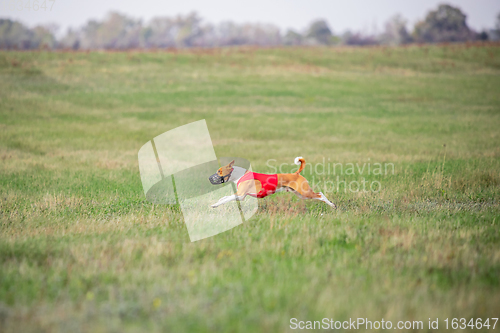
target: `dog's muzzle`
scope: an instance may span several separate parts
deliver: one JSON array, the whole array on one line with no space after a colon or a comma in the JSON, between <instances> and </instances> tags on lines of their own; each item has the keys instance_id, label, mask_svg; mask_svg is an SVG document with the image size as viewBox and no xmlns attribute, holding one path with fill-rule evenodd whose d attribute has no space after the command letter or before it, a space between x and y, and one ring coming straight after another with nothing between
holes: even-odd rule
<instances>
[{"instance_id":1,"label":"dog's muzzle","mask_svg":"<svg viewBox=\"0 0 500 333\"><path fill-rule=\"evenodd\" d=\"M231 175L231 173L225 176L220 176L216 173L209 177L210 182L214 185L222 184L228 182Z\"/></svg>"}]
</instances>

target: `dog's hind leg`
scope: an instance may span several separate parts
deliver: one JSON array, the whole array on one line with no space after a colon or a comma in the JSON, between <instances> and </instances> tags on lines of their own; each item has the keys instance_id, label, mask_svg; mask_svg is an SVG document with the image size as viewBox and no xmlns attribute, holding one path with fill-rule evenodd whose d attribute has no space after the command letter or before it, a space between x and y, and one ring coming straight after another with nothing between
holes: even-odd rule
<instances>
[{"instance_id":1,"label":"dog's hind leg","mask_svg":"<svg viewBox=\"0 0 500 333\"><path fill-rule=\"evenodd\" d=\"M328 200L325 195L321 192L316 193L311 190L300 194L301 198L306 199L311 199L318 200L324 202L330 206L334 209L338 208L337 207L337 206Z\"/></svg>"},{"instance_id":2,"label":"dog's hind leg","mask_svg":"<svg viewBox=\"0 0 500 333\"><path fill-rule=\"evenodd\" d=\"M287 183L286 186L290 188L294 192L302 198L305 199L320 199L321 197L320 193L315 193L310 187L306 179L303 177L299 175L296 179Z\"/></svg>"},{"instance_id":3,"label":"dog's hind leg","mask_svg":"<svg viewBox=\"0 0 500 333\"><path fill-rule=\"evenodd\" d=\"M322 201L326 203L333 208L336 209L336 205L329 201L326 197L322 192L315 193L310 187L307 181L304 177L300 176L297 179L287 184L287 186L291 188L297 195L303 199L313 199Z\"/></svg>"}]
</instances>

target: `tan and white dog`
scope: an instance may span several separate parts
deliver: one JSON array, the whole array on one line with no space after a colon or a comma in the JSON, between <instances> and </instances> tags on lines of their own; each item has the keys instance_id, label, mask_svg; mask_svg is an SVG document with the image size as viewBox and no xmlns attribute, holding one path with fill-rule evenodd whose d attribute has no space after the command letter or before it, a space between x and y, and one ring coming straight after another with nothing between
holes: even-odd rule
<instances>
[{"instance_id":1,"label":"tan and white dog","mask_svg":"<svg viewBox=\"0 0 500 333\"><path fill-rule=\"evenodd\" d=\"M234 165L234 161L218 169L216 173L209 177L210 182L215 185L230 182L236 183L237 189L237 193L233 195L224 197L210 207L216 207L231 201L237 200L240 201L244 200L247 195L258 198L262 198L273 193L283 191L293 192L302 199L316 199L324 202L336 209L336 205L329 201L322 192L315 193L310 187L307 181L300 173L304 168L306 163L303 157L296 157L294 163L301 166L295 173L283 174L265 174L255 173Z\"/></svg>"}]
</instances>

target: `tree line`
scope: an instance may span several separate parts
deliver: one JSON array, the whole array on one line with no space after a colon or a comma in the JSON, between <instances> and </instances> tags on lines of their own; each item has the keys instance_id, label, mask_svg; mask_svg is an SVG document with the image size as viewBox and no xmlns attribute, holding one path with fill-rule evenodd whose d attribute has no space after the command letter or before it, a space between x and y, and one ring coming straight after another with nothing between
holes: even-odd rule
<instances>
[{"instance_id":1,"label":"tree line","mask_svg":"<svg viewBox=\"0 0 500 333\"><path fill-rule=\"evenodd\" d=\"M341 34L334 34L326 21L320 19L313 22L303 31L289 30L283 33L274 24L238 24L231 22L224 22L217 24L205 23L197 13L193 13L171 17L156 17L146 23L117 12L111 12L102 21L90 20L79 29L70 29L60 38L55 37L58 29L56 25L46 25L29 28L16 20L0 19L0 49L36 49L40 48L53 49L117 49L160 48L214 47L237 45L275 46L280 45L397 45L413 43L429 43L458 42L482 40L500 40L500 13L497 17L495 28L485 31L478 32L468 27L465 15L459 8L444 4L430 12L410 30L407 21L400 15L395 15L386 22L381 33L364 33L348 31Z\"/></svg>"}]
</instances>

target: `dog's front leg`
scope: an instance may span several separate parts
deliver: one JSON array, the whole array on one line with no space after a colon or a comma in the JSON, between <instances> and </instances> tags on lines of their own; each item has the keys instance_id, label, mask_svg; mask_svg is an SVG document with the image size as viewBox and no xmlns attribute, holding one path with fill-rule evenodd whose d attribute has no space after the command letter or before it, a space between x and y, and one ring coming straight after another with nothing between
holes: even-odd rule
<instances>
[{"instance_id":1,"label":"dog's front leg","mask_svg":"<svg viewBox=\"0 0 500 333\"><path fill-rule=\"evenodd\" d=\"M228 196L221 198L218 202L211 206L213 208L214 208L226 203L237 200L241 200L240 201L244 199L244 197L241 197L236 194L234 195Z\"/></svg>"},{"instance_id":2,"label":"dog's front leg","mask_svg":"<svg viewBox=\"0 0 500 333\"><path fill-rule=\"evenodd\" d=\"M226 196L221 198L214 204L210 206L213 208L214 208L221 205L225 203L225 199L226 201L228 197L229 199L229 196Z\"/></svg>"},{"instance_id":3,"label":"dog's front leg","mask_svg":"<svg viewBox=\"0 0 500 333\"><path fill-rule=\"evenodd\" d=\"M337 209L337 207L334 203L330 202L322 192L319 192L320 198L315 198L318 200L322 201L326 203L334 209Z\"/></svg>"}]
</instances>

